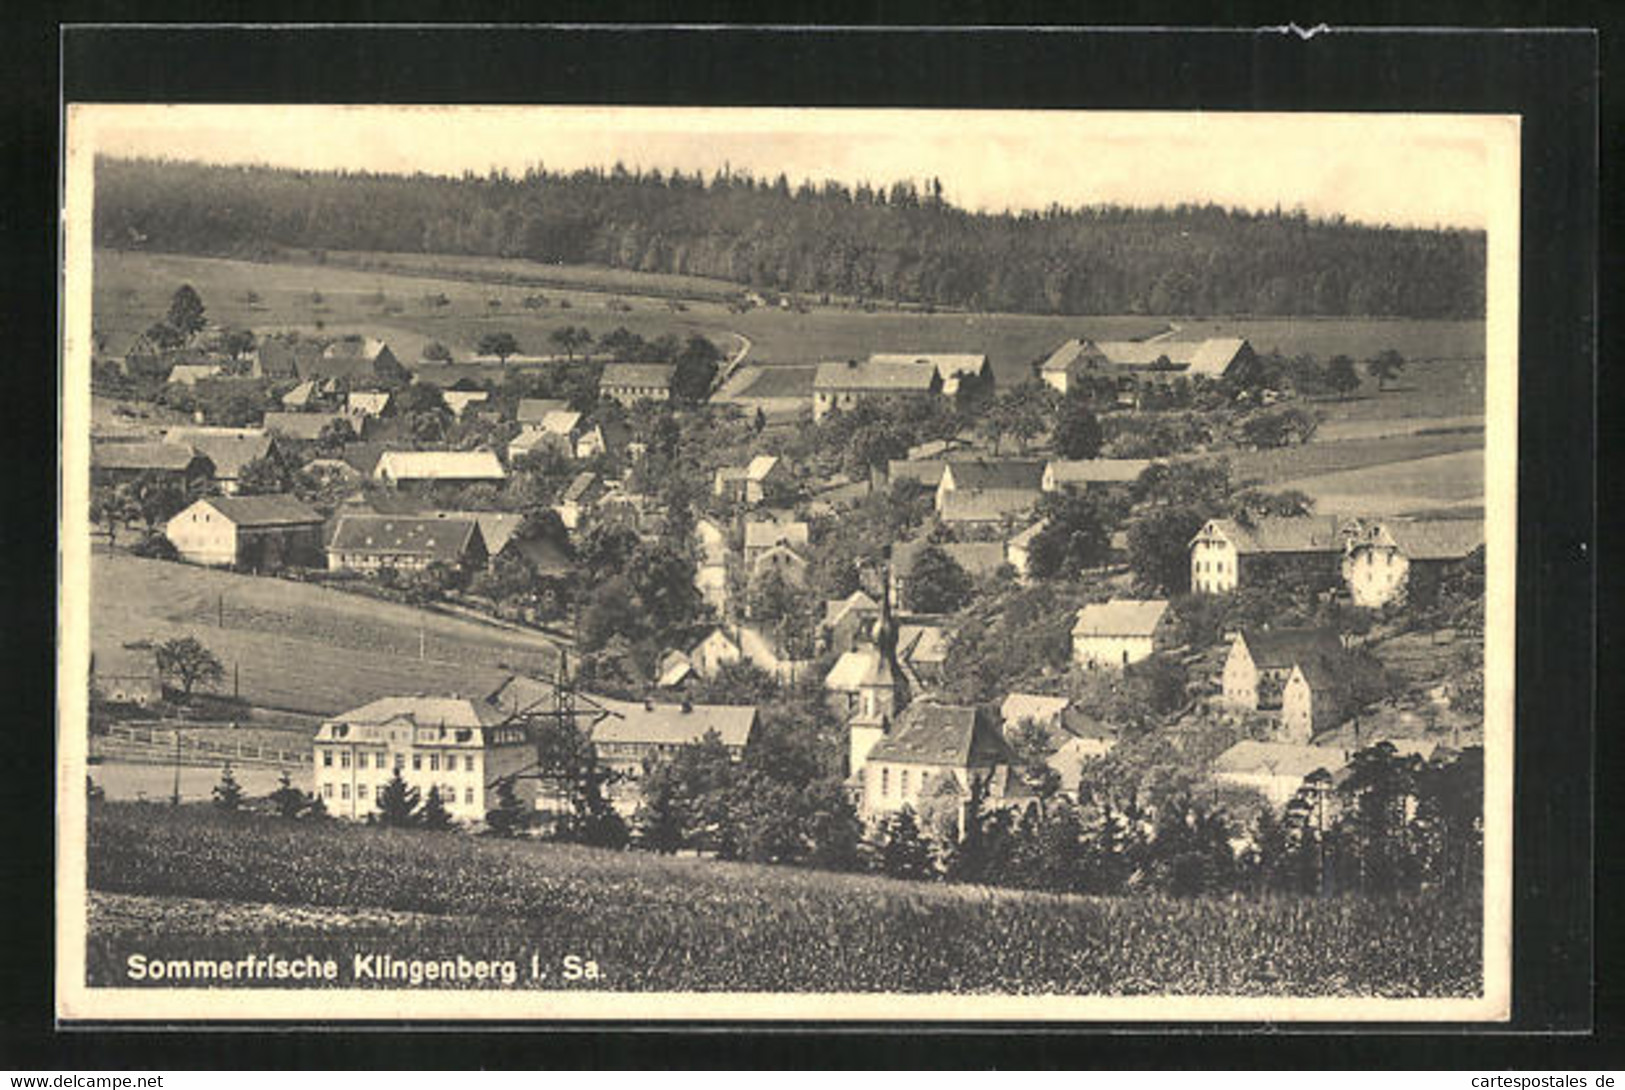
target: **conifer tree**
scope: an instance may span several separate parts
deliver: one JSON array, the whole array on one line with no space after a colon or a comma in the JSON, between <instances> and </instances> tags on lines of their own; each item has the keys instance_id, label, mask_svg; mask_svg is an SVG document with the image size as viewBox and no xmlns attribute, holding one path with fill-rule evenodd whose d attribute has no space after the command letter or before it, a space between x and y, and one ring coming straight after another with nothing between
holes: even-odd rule
<instances>
[{"instance_id":1,"label":"conifer tree","mask_svg":"<svg viewBox=\"0 0 1625 1090\"><path fill-rule=\"evenodd\" d=\"M449 830L453 824L453 819L446 807L437 787L431 787L428 795L424 802L419 821L424 828L435 831Z\"/></svg>"},{"instance_id":2,"label":"conifer tree","mask_svg":"<svg viewBox=\"0 0 1625 1090\"><path fill-rule=\"evenodd\" d=\"M378 821L387 826L407 827L417 824L419 819L418 811L420 800L419 790L406 784L400 769L396 767L392 777L378 801Z\"/></svg>"},{"instance_id":3,"label":"conifer tree","mask_svg":"<svg viewBox=\"0 0 1625 1090\"><path fill-rule=\"evenodd\" d=\"M230 764L223 766L221 781L213 788L214 806L225 811L234 811L239 809L243 803L244 793L234 776Z\"/></svg>"}]
</instances>

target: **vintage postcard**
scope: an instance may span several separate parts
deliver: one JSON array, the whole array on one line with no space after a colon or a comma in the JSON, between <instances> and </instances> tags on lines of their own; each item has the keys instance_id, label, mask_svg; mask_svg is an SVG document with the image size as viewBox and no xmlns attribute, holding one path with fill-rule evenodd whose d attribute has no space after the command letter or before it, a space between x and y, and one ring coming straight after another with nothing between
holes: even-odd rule
<instances>
[{"instance_id":1,"label":"vintage postcard","mask_svg":"<svg viewBox=\"0 0 1625 1090\"><path fill-rule=\"evenodd\" d=\"M62 1020L557 1019L883 1021L1505 1021L1510 1015L1519 120L1516 116L1039 111L151 105L67 107L61 427L57 997Z\"/></svg>"}]
</instances>

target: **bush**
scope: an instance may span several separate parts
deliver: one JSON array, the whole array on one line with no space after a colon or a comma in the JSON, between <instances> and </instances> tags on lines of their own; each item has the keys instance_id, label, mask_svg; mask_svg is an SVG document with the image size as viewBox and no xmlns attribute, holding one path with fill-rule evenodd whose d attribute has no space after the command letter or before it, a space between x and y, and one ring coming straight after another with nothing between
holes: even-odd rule
<instances>
[{"instance_id":1,"label":"bush","mask_svg":"<svg viewBox=\"0 0 1625 1090\"><path fill-rule=\"evenodd\" d=\"M180 559L179 554L172 542L161 532L148 532L130 548L131 555L144 558L176 561Z\"/></svg>"}]
</instances>

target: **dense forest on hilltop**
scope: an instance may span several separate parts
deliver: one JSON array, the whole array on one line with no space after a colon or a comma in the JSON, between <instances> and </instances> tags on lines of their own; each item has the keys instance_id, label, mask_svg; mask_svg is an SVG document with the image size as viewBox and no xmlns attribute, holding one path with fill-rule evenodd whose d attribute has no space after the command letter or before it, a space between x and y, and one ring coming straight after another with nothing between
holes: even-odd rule
<instances>
[{"instance_id":1,"label":"dense forest on hilltop","mask_svg":"<svg viewBox=\"0 0 1625 1090\"><path fill-rule=\"evenodd\" d=\"M711 277L763 289L869 298L978 310L1063 314L1324 315L1478 318L1484 310L1485 237L1480 231L1400 229L1310 218L1301 212L1250 213L1203 204L1146 210L1106 206L997 214L969 213L946 202L939 182L898 182L886 187L757 179L740 173L696 174L602 170L449 177L324 172L101 158L96 165L95 233L98 245L253 258L284 248L389 251L491 256Z\"/></svg>"}]
</instances>

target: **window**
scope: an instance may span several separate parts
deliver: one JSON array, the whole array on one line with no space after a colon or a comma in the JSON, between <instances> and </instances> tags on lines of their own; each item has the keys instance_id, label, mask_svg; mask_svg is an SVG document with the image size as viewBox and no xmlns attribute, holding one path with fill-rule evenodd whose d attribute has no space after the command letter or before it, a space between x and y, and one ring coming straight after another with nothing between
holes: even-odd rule
<instances>
[{"instance_id":1,"label":"window","mask_svg":"<svg viewBox=\"0 0 1625 1090\"><path fill-rule=\"evenodd\" d=\"M349 769L351 765L350 751L345 750L340 753L341 763L341 768Z\"/></svg>"},{"instance_id":2,"label":"window","mask_svg":"<svg viewBox=\"0 0 1625 1090\"><path fill-rule=\"evenodd\" d=\"M396 770L400 770L404 768L405 762L405 758L404 754L397 753L394 758L394 766Z\"/></svg>"},{"instance_id":3,"label":"window","mask_svg":"<svg viewBox=\"0 0 1625 1090\"><path fill-rule=\"evenodd\" d=\"M384 796L385 790L385 784L380 784L375 786L375 798L381 802Z\"/></svg>"},{"instance_id":4,"label":"window","mask_svg":"<svg viewBox=\"0 0 1625 1090\"><path fill-rule=\"evenodd\" d=\"M322 786L322 793L325 798L333 798L333 783L324 783Z\"/></svg>"},{"instance_id":5,"label":"window","mask_svg":"<svg viewBox=\"0 0 1625 1090\"><path fill-rule=\"evenodd\" d=\"M439 771L440 767L440 759L438 754L431 754L429 759L430 761L430 771Z\"/></svg>"},{"instance_id":6,"label":"window","mask_svg":"<svg viewBox=\"0 0 1625 1090\"><path fill-rule=\"evenodd\" d=\"M339 785L341 789L340 794L341 799L348 800L350 796L349 783Z\"/></svg>"},{"instance_id":7,"label":"window","mask_svg":"<svg viewBox=\"0 0 1625 1090\"><path fill-rule=\"evenodd\" d=\"M464 795L464 802L471 805L474 801L474 789L471 787L466 787Z\"/></svg>"},{"instance_id":8,"label":"window","mask_svg":"<svg viewBox=\"0 0 1625 1090\"><path fill-rule=\"evenodd\" d=\"M466 772L474 772L474 761L472 755L465 755L464 760L464 768Z\"/></svg>"},{"instance_id":9,"label":"window","mask_svg":"<svg viewBox=\"0 0 1625 1090\"><path fill-rule=\"evenodd\" d=\"M332 767L333 761L333 755L331 750L322 750L323 767Z\"/></svg>"},{"instance_id":10,"label":"window","mask_svg":"<svg viewBox=\"0 0 1625 1090\"><path fill-rule=\"evenodd\" d=\"M414 753L412 756L412 769L415 771L420 771L422 766L422 759L421 754Z\"/></svg>"},{"instance_id":11,"label":"window","mask_svg":"<svg viewBox=\"0 0 1625 1090\"><path fill-rule=\"evenodd\" d=\"M889 768L882 768L881 773L881 795L889 794L890 790Z\"/></svg>"},{"instance_id":12,"label":"window","mask_svg":"<svg viewBox=\"0 0 1625 1090\"><path fill-rule=\"evenodd\" d=\"M910 778L910 774L908 770L903 770L901 774L901 785L900 790L903 795L907 796L909 792Z\"/></svg>"}]
</instances>

